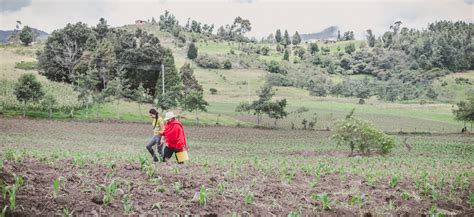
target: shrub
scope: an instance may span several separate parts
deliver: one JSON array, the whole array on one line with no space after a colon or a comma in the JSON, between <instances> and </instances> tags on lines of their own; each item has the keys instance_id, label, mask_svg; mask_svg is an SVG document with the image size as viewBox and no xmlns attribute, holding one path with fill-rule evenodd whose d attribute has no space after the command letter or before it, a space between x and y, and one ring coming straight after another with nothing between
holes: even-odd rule
<instances>
[{"instance_id":1,"label":"shrub","mask_svg":"<svg viewBox=\"0 0 474 217\"><path fill-rule=\"evenodd\" d=\"M273 74L269 74L266 76L267 82L273 86L292 86L292 82L289 80L287 76L280 74L275 74L271 73Z\"/></svg>"},{"instance_id":2,"label":"shrub","mask_svg":"<svg viewBox=\"0 0 474 217\"><path fill-rule=\"evenodd\" d=\"M229 61L228 59L224 61L223 64L223 68L226 69L231 69L232 68L232 64L230 60Z\"/></svg>"},{"instance_id":3,"label":"shrub","mask_svg":"<svg viewBox=\"0 0 474 217\"><path fill-rule=\"evenodd\" d=\"M216 69L221 67L220 64L219 59L216 57L210 56L206 54L202 54L204 55L199 55L195 60L196 63L200 66L204 68L212 68Z\"/></svg>"},{"instance_id":4,"label":"shrub","mask_svg":"<svg viewBox=\"0 0 474 217\"><path fill-rule=\"evenodd\" d=\"M216 95L218 91L218 90L214 88L210 88L209 90L211 94L212 95Z\"/></svg>"},{"instance_id":5,"label":"shrub","mask_svg":"<svg viewBox=\"0 0 474 217\"><path fill-rule=\"evenodd\" d=\"M274 60L273 60L266 64L266 70L273 73L283 74L287 74L287 70L278 62Z\"/></svg>"},{"instance_id":6,"label":"shrub","mask_svg":"<svg viewBox=\"0 0 474 217\"><path fill-rule=\"evenodd\" d=\"M261 54L267 56L269 54L270 48L267 46L265 46L261 48Z\"/></svg>"},{"instance_id":7,"label":"shrub","mask_svg":"<svg viewBox=\"0 0 474 217\"><path fill-rule=\"evenodd\" d=\"M394 139L375 127L372 123L353 117L353 109L350 114L343 120L338 122L333 138L336 140L338 145L348 145L351 150L351 155L356 147L362 155L369 155L371 150L374 149L378 150L380 153L385 154L389 153L394 146Z\"/></svg>"}]
</instances>

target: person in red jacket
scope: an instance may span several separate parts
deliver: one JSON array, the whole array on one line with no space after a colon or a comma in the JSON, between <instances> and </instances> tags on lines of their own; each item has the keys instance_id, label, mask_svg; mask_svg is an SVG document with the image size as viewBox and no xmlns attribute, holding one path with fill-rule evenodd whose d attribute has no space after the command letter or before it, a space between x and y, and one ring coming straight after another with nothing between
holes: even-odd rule
<instances>
[{"instance_id":1,"label":"person in red jacket","mask_svg":"<svg viewBox=\"0 0 474 217\"><path fill-rule=\"evenodd\" d=\"M161 139L161 144L165 144L165 138L166 140L166 144L164 148L163 155L163 161L165 162L170 159L173 153L180 152L187 149L187 145L186 140L184 129L182 124L176 117L173 112L167 112L164 119L166 123Z\"/></svg>"}]
</instances>

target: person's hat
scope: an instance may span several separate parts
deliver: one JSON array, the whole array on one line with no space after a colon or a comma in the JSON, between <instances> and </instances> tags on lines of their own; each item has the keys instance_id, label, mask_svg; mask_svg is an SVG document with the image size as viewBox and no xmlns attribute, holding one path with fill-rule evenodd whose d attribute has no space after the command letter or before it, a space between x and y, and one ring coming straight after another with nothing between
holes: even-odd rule
<instances>
[{"instance_id":1,"label":"person's hat","mask_svg":"<svg viewBox=\"0 0 474 217\"><path fill-rule=\"evenodd\" d=\"M167 121L171 119L176 117L176 115L172 112L166 112L164 120Z\"/></svg>"}]
</instances>

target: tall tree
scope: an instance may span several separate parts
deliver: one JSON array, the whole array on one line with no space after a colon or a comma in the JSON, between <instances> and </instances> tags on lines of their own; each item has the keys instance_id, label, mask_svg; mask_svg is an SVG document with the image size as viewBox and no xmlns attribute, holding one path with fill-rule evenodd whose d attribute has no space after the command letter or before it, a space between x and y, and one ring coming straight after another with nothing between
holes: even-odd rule
<instances>
[{"instance_id":1,"label":"tall tree","mask_svg":"<svg viewBox=\"0 0 474 217\"><path fill-rule=\"evenodd\" d=\"M285 30L283 39L282 40L282 46L283 44L285 48L286 47L291 44L291 40L290 38L287 30Z\"/></svg>"},{"instance_id":2,"label":"tall tree","mask_svg":"<svg viewBox=\"0 0 474 217\"><path fill-rule=\"evenodd\" d=\"M457 108L452 110L456 120L461 121L462 121L466 127L466 123L471 123L471 132L472 130L472 125L474 122L474 95L470 95L467 101L462 101L457 104Z\"/></svg>"},{"instance_id":3,"label":"tall tree","mask_svg":"<svg viewBox=\"0 0 474 217\"><path fill-rule=\"evenodd\" d=\"M109 30L108 27L107 22L104 18L100 18L99 21L99 22L93 30L97 33L98 37L99 40L105 38Z\"/></svg>"},{"instance_id":4,"label":"tall tree","mask_svg":"<svg viewBox=\"0 0 474 217\"><path fill-rule=\"evenodd\" d=\"M319 48L316 42L312 42L314 43L310 43L309 48L309 52L314 55L315 53L319 52Z\"/></svg>"},{"instance_id":5,"label":"tall tree","mask_svg":"<svg viewBox=\"0 0 474 217\"><path fill-rule=\"evenodd\" d=\"M32 30L29 26L24 26L21 32L20 33L20 41L26 46L27 46L33 41L34 35L33 31Z\"/></svg>"},{"instance_id":6,"label":"tall tree","mask_svg":"<svg viewBox=\"0 0 474 217\"><path fill-rule=\"evenodd\" d=\"M198 55L198 50L194 43L191 43L188 48L187 57L192 60L194 60Z\"/></svg>"},{"instance_id":7,"label":"tall tree","mask_svg":"<svg viewBox=\"0 0 474 217\"><path fill-rule=\"evenodd\" d=\"M280 29L278 29L276 30L275 39L277 43L281 43L282 37Z\"/></svg>"},{"instance_id":8,"label":"tall tree","mask_svg":"<svg viewBox=\"0 0 474 217\"><path fill-rule=\"evenodd\" d=\"M185 97L192 91L203 92L203 88L202 87L198 82L193 73L193 69L191 67L189 63L185 63L180 69L180 75L182 83L184 88L183 93Z\"/></svg>"},{"instance_id":9,"label":"tall tree","mask_svg":"<svg viewBox=\"0 0 474 217\"><path fill-rule=\"evenodd\" d=\"M79 22L75 24L68 24L63 29L55 30L48 38L42 51L39 52L38 59L38 65L39 73L50 80L71 83L75 81L74 68L79 62L86 47L86 42L92 32L92 30L84 23Z\"/></svg>"},{"instance_id":10,"label":"tall tree","mask_svg":"<svg viewBox=\"0 0 474 217\"><path fill-rule=\"evenodd\" d=\"M297 30L293 36L292 43L292 44L296 46L301 43L301 39L302 40Z\"/></svg>"},{"instance_id":11,"label":"tall tree","mask_svg":"<svg viewBox=\"0 0 474 217\"><path fill-rule=\"evenodd\" d=\"M159 74L159 75L156 81L156 87L155 98L158 99L158 106L164 110L176 107L182 96L182 88L183 88L181 79L176 68L174 58L171 49L164 49L164 60L163 58L164 65L164 72L161 72L161 68ZM162 76L164 76L165 92L164 96L162 93Z\"/></svg>"},{"instance_id":12,"label":"tall tree","mask_svg":"<svg viewBox=\"0 0 474 217\"><path fill-rule=\"evenodd\" d=\"M289 61L289 53L287 49L286 48L283 56L283 60Z\"/></svg>"},{"instance_id":13,"label":"tall tree","mask_svg":"<svg viewBox=\"0 0 474 217\"><path fill-rule=\"evenodd\" d=\"M369 47L374 47L375 45L376 39L374 35L373 34L371 29L367 29L369 30L366 30L367 36L366 34L367 40L367 44L368 42Z\"/></svg>"}]
</instances>

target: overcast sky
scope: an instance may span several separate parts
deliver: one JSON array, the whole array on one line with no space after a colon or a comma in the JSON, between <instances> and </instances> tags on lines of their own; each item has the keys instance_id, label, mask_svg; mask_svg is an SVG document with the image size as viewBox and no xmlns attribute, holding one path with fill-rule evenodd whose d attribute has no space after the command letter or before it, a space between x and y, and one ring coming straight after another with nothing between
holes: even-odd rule
<instances>
[{"instance_id":1,"label":"overcast sky","mask_svg":"<svg viewBox=\"0 0 474 217\"><path fill-rule=\"evenodd\" d=\"M160 14L167 10L174 14L181 23L185 24L188 17L204 23L215 24L216 28L221 25L232 23L236 15L251 20L252 30L248 35L255 36L259 38L275 32L276 29L288 29L291 35L296 31L303 33L317 32L331 25L338 26L342 31L353 30L358 38L362 37L364 30L371 28L377 35L387 30L392 23L398 20L402 21L404 27L425 28L428 23L440 20L462 20L470 23L474 22L474 0L330 0L301 0L297 1L285 0L209 0L205 1L199 0L56 0L0 0L0 30L10 30L15 27L15 23L18 19L24 24L49 32L64 27L67 23L84 22L90 25L95 25L100 17L104 17L111 26L120 26L133 23L137 19L147 20L154 16L158 21Z\"/></svg>"}]
</instances>

